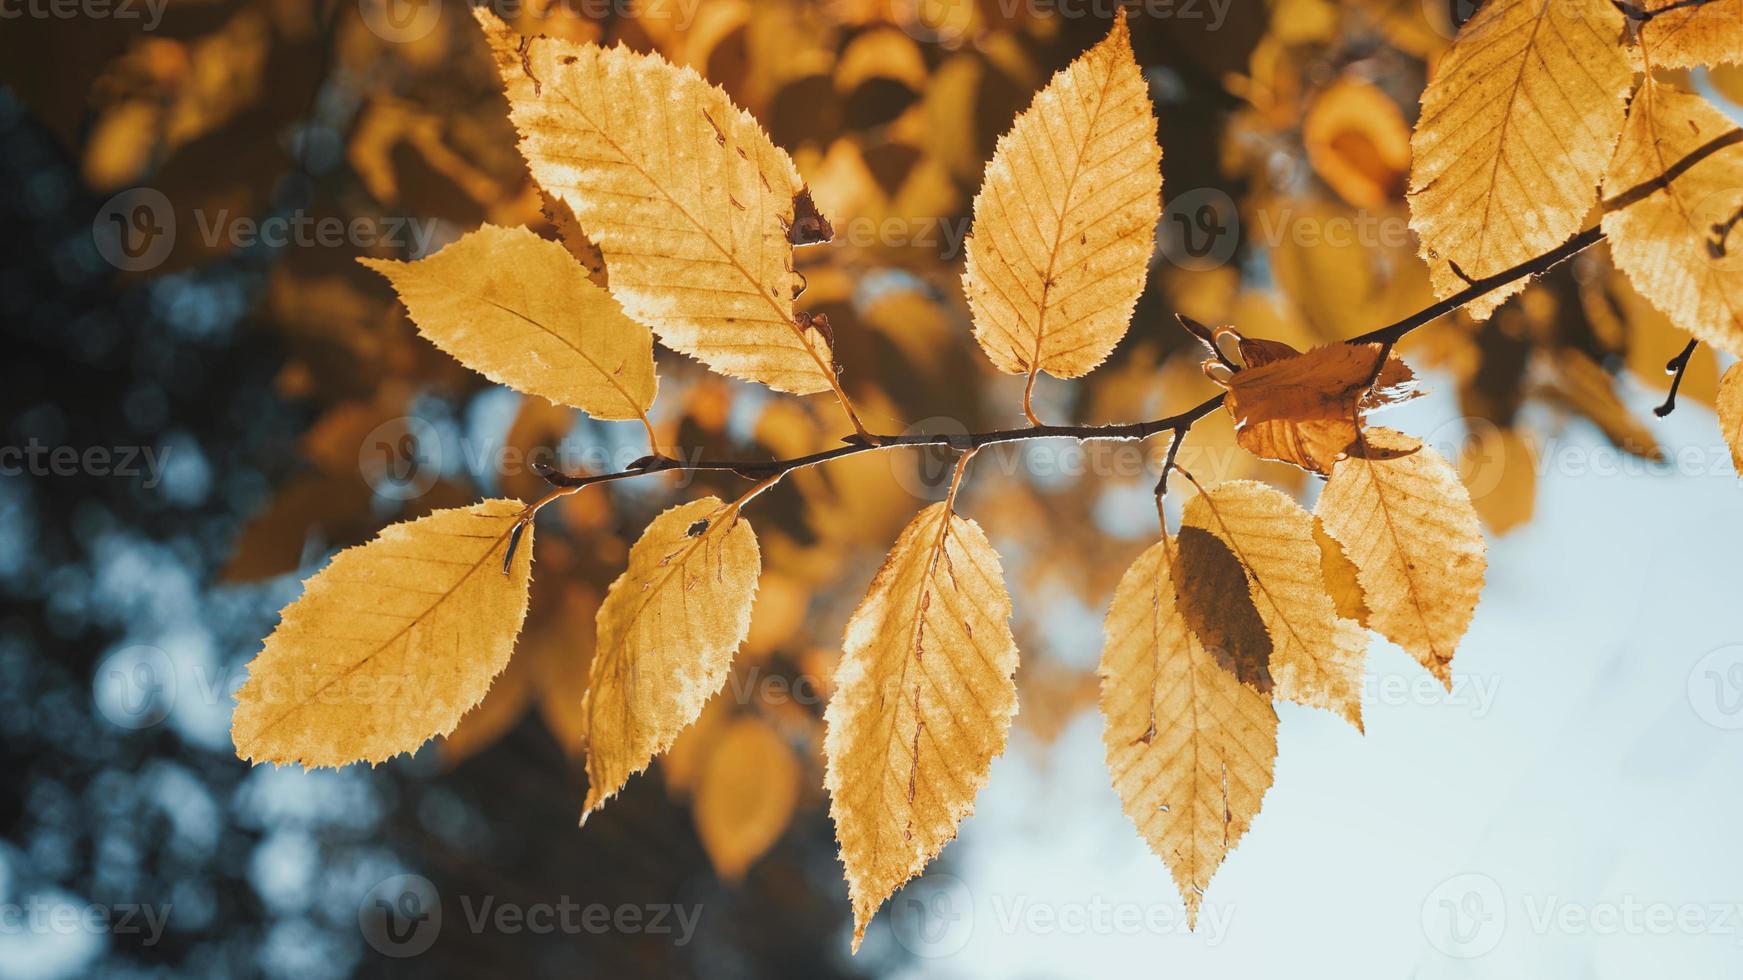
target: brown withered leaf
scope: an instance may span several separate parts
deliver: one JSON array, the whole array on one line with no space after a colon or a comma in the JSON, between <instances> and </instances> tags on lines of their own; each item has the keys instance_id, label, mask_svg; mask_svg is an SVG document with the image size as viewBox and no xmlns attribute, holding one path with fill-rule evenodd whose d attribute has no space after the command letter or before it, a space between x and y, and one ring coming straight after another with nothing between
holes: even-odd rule
<instances>
[{"instance_id":1,"label":"brown withered leaf","mask_svg":"<svg viewBox=\"0 0 1743 980\"><path fill-rule=\"evenodd\" d=\"M1279 343L1243 339L1239 350L1251 366L1233 373L1225 406L1236 423L1238 444L1259 457L1286 462L1328 475L1334 462L1352 446L1365 413L1416 396L1415 374L1393 351L1374 380L1382 347L1378 344L1332 344L1301 353Z\"/></svg>"}]
</instances>

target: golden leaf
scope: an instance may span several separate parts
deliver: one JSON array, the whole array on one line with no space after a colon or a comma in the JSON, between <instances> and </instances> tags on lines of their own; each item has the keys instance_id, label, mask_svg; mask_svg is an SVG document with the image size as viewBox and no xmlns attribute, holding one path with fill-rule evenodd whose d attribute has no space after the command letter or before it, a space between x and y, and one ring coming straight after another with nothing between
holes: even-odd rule
<instances>
[{"instance_id":1,"label":"golden leaf","mask_svg":"<svg viewBox=\"0 0 1743 980\"><path fill-rule=\"evenodd\" d=\"M843 653L826 713L827 786L855 914L855 951L877 907L951 841L986 780L992 759L1003 751L1016 704L1017 649L1008 625L1012 609L996 554L977 524L954 515L945 502L925 508L904 529L846 627Z\"/></svg>"},{"instance_id":2,"label":"golden leaf","mask_svg":"<svg viewBox=\"0 0 1743 980\"><path fill-rule=\"evenodd\" d=\"M1000 140L974 203L973 236L968 240L964 289L972 309L977 340L1000 371L1029 375L1031 388L1037 371L1067 378L1081 376L1102 362L1124 335L1144 282L1160 212L1161 156L1147 85L1135 62L1123 11L1108 37L1055 76Z\"/></svg>"},{"instance_id":3,"label":"golden leaf","mask_svg":"<svg viewBox=\"0 0 1743 980\"><path fill-rule=\"evenodd\" d=\"M1415 131L1409 196L1413 220L1438 295L1446 298L1467 285L1451 267L1455 262L1466 276L1481 279L1526 261L1572 237L1595 201L1595 187L1623 126L1624 98L1634 78L1623 48L1624 17L1608 0L1490 0L1462 28L1423 95L1422 112ZM1471 316L1481 319L1526 284L1522 280L1465 304Z\"/></svg>"},{"instance_id":4,"label":"golden leaf","mask_svg":"<svg viewBox=\"0 0 1743 980\"><path fill-rule=\"evenodd\" d=\"M1376 365L1382 349L1380 344L1332 344L1300 354L1278 342L1241 339L1240 350L1247 367L1232 374L1225 406L1236 423L1238 444L1256 456L1287 462L1320 473L1329 473L1333 462L1354 443L1363 413L1415 396L1414 372L1395 354L1390 354L1375 383Z\"/></svg>"},{"instance_id":5,"label":"golden leaf","mask_svg":"<svg viewBox=\"0 0 1743 980\"><path fill-rule=\"evenodd\" d=\"M1716 407L1722 432L1730 448L1735 470L1743 477L1743 363L1731 365L1722 377L1716 402Z\"/></svg>"},{"instance_id":6,"label":"golden leaf","mask_svg":"<svg viewBox=\"0 0 1743 980\"><path fill-rule=\"evenodd\" d=\"M368 258L359 261L390 280L422 334L445 352L494 381L611 420L642 419L653 401L657 387L651 337L646 327L628 318L608 292L592 283L566 249L527 230L485 225L431 256L412 263Z\"/></svg>"},{"instance_id":7,"label":"golden leaf","mask_svg":"<svg viewBox=\"0 0 1743 980\"><path fill-rule=\"evenodd\" d=\"M734 654L748 632L761 559L755 534L736 506L710 496L670 508L654 519L631 550L626 570L612 583L597 615L598 630L587 695L588 789L582 820L673 743L680 731L697 719L706 701L723 686Z\"/></svg>"},{"instance_id":8,"label":"golden leaf","mask_svg":"<svg viewBox=\"0 0 1743 980\"><path fill-rule=\"evenodd\" d=\"M442 510L418 520L389 527L370 543L342 551L306 584L303 595L284 610L282 620L250 667L250 677L238 692L231 733L239 756L254 761L337 767L357 761L380 762L453 730L463 714L481 701L494 678L508 662L526 612L532 549L532 528L527 526L506 576L502 560L524 505L513 500L491 500L462 509Z\"/></svg>"},{"instance_id":9,"label":"golden leaf","mask_svg":"<svg viewBox=\"0 0 1743 980\"><path fill-rule=\"evenodd\" d=\"M1743 355L1743 234L1736 216L1743 212L1743 144L1733 144L1705 158L1639 202L1605 213L1601 226L1611 240L1612 257L1638 291L1682 329L1733 355ZM1604 194L1612 196L1655 179L1692 151L1736 126L1730 119L1700 96L1649 80L1634 100L1620 145L1604 179Z\"/></svg>"},{"instance_id":10,"label":"golden leaf","mask_svg":"<svg viewBox=\"0 0 1743 980\"><path fill-rule=\"evenodd\" d=\"M1647 0L1642 5L1654 15L1641 26L1642 47L1654 67L1689 68L1705 65L1743 62L1743 0L1711 0L1693 5L1686 0Z\"/></svg>"},{"instance_id":11,"label":"golden leaf","mask_svg":"<svg viewBox=\"0 0 1743 980\"><path fill-rule=\"evenodd\" d=\"M1421 445L1412 452L1357 455L1338 462L1316 506L1316 516L1353 562L1369 613L1366 624L1409 652L1451 690L1450 665L1458 642L1468 627L1480 595L1486 567L1486 548L1471 501L1454 468L1434 449ZM1400 434L1378 429L1365 433L1364 441L1373 447L1398 443Z\"/></svg>"},{"instance_id":12,"label":"golden leaf","mask_svg":"<svg viewBox=\"0 0 1743 980\"><path fill-rule=\"evenodd\" d=\"M1328 533L1321 518L1316 515L1313 522L1313 534L1321 556L1321 570L1339 616L1367 627L1370 614L1356 568L1339 542Z\"/></svg>"},{"instance_id":13,"label":"golden leaf","mask_svg":"<svg viewBox=\"0 0 1743 980\"><path fill-rule=\"evenodd\" d=\"M675 67L658 56L543 37L520 38L482 7L476 13L494 54L530 170L543 190L569 207L583 231L605 255L611 292L630 316L650 326L665 345L702 361L718 372L798 395L836 388L833 355L825 335L795 320L793 256L788 234L804 186L788 154L773 144L754 119L690 69Z\"/></svg>"},{"instance_id":14,"label":"golden leaf","mask_svg":"<svg viewBox=\"0 0 1743 980\"><path fill-rule=\"evenodd\" d=\"M1264 484L1245 480L1216 484L1186 502L1181 528L1196 528L1218 537L1237 558L1247 577L1251 597L1274 645L1269 666L1277 695L1309 706L1331 709L1361 728L1361 684L1367 636L1359 625L1339 617L1324 578L1311 516L1289 497ZM1195 572L1185 562L1179 572L1182 581L1190 581Z\"/></svg>"},{"instance_id":15,"label":"golden leaf","mask_svg":"<svg viewBox=\"0 0 1743 980\"><path fill-rule=\"evenodd\" d=\"M696 793L693 816L700 840L720 878L734 882L779 839L791 820L798 801L801 772L791 747L768 723L752 716L732 722L711 752Z\"/></svg>"},{"instance_id":16,"label":"golden leaf","mask_svg":"<svg viewBox=\"0 0 1743 980\"><path fill-rule=\"evenodd\" d=\"M1130 566L1117 587L1103 628L1106 638L1100 669L1107 763L1125 811L1154 852L1167 864L1185 901L1190 926L1211 877L1248 828L1272 782L1278 720L1268 697L1241 681L1206 650L1177 605L1170 545L1166 540L1150 547Z\"/></svg>"}]
</instances>

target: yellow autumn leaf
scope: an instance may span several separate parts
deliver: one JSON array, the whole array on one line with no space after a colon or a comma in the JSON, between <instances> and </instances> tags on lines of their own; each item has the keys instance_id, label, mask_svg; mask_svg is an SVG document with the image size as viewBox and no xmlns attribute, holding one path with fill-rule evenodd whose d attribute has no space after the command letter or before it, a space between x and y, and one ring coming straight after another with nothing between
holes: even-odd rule
<instances>
[{"instance_id":1,"label":"yellow autumn leaf","mask_svg":"<svg viewBox=\"0 0 1743 980\"><path fill-rule=\"evenodd\" d=\"M654 55L539 36L522 38L482 7L475 12L491 46L530 171L543 190L567 206L584 232L604 253L610 290L630 316L649 325L667 346L696 358L721 373L799 395L837 388L833 354L824 334L795 320L793 298L797 284L789 232L796 219L795 202L806 190L789 156L772 142L754 119L689 68L680 68Z\"/></svg>"},{"instance_id":2,"label":"yellow autumn leaf","mask_svg":"<svg viewBox=\"0 0 1743 980\"><path fill-rule=\"evenodd\" d=\"M1668 68L1691 68L1699 66L1743 62L1743 0L1709 0L1703 3L1691 3L1687 0L1646 0L1640 5L1653 15L1641 27L1642 47L1647 53L1653 66Z\"/></svg>"},{"instance_id":3,"label":"yellow autumn leaf","mask_svg":"<svg viewBox=\"0 0 1743 980\"><path fill-rule=\"evenodd\" d=\"M751 716L732 722L711 752L697 790L692 814L701 842L720 878L734 882L778 840L790 822L798 801L801 772L791 746L766 722Z\"/></svg>"},{"instance_id":4,"label":"yellow autumn leaf","mask_svg":"<svg viewBox=\"0 0 1743 980\"><path fill-rule=\"evenodd\" d=\"M1100 670L1107 766L1125 811L1154 852L1167 864L1184 899L1191 926L1211 877L1248 828L1272 782L1278 720L1268 696L1243 682L1204 647L1177 605L1173 568L1177 563L1169 541L1151 546L1130 566L1117 587L1104 626L1105 641Z\"/></svg>"},{"instance_id":5,"label":"yellow autumn leaf","mask_svg":"<svg viewBox=\"0 0 1743 980\"><path fill-rule=\"evenodd\" d=\"M964 289L973 313L975 337L1000 371L1028 375L1031 388L1038 370L1063 378L1080 377L1102 362L1124 335L1144 282L1160 212L1161 152L1146 82L1135 61L1123 10L1108 37L1056 75L999 141L974 204L974 223L967 247Z\"/></svg>"},{"instance_id":6,"label":"yellow autumn leaf","mask_svg":"<svg viewBox=\"0 0 1743 980\"><path fill-rule=\"evenodd\" d=\"M1733 355L1743 355L1743 231L1739 231L1737 215L1743 212L1743 144L1734 144L1713 153L1639 201L1605 213L1601 226L1611 241L1611 257L1638 291L1680 328ZM1691 152L1737 125L1700 96L1649 79L1633 102L1621 142L1604 178L1605 196L1614 196L1655 179Z\"/></svg>"},{"instance_id":7,"label":"yellow autumn leaf","mask_svg":"<svg viewBox=\"0 0 1743 980\"><path fill-rule=\"evenodd\" d=\"M627 317L608 292L594 284L562 245L541 238L527 229L485 225L425 259L409 262L364 258L360 262L390 280L421 333L439 348L492 380L608 420L644 419L657 388L651 336L646 327Z\"/></svg>"},{"instance_id":8,"label":"yellow autumn leaf","mask_svg":"<svg viewBox=\"0 0 1743 980\"><path fill-rule=\"evenodd\" d=\"M675 740L679 732L698 718L706 701L723 686L734 654L747 633L762 560L754 533L736 506L710 496L670 508L654 519L631 549L626 570L612 583L597 615L598 630L587 693L588 785L583 820Z\"/></svg>"},{"instance_id":9,"label":"yellow autumn leaf","mask_svg":"<svg viewBox=\"0 0 1743 980\"><path fill-rule=\"evenodd\" d=\"M1446 298L1468 284L1451 267L1455 263L1466 276L1482 279L1528 260L1573 236L1596 199L1594 190L1622 127L1625 96L1634 78L1623 48L1624 17L1608 0L1490 0L1463 26L1422 96L1422 110L1412 141L1413 158L1410 183L1411 227L1418 233L1436 293ZM1526 283L1522 280L1468 303L1464 309L1480 320Z\"/></svg>"},{"instance_id":10,"label":"yellow autumn leaf","mask_svg":"<svg viewBox=\"0 0 1743 980\"><path fill-rule=\"evenodd\" d=\"M1235 480L1214 485L1185 503L1181 528L1197 528L1222 540L1246 573L1253 602L1274 643L1269 668L1276 695L1305 705L1331 709L1361 728L1361 686L1367 637L1360 625L1339 617L1322 572L1320 550L1314 538L1312 516L1289 497L1262 483ZM1195 572L1185 563L1178 573L1187 582Z\"/></svg>"},{"instance_id":11,"label":"yellow autumn leaf","mask_svg":"<svg viewBox=\"0 0 1743 980\"><path fill-rule=\"evenodd\" d=\"M1722 432L1730 449L1735 469L1739 476L1743 476L1743 362L1731 366L1722 377L1716 401L1716 407Z\"/></svg>"},{"instance_id":12,"label":"yellow autumn leaf","mask_svg":"<svg viewBox=\"0 0 1743 980\"><path fill-rule=\"evenodd\" d=\"M1472 617L1484 583L1486 549L1475 510L1455 469L1433 448L1419 445L1414 452L1357 454L1338 462L1316 506L1316 516L1344 550L1354 567L1370 613L1365 624L1404 648L1450 689L1452 656ZM1363 434L1368 446L1397 445L1402 436L1379 428Z\"/></svg>"},{"instance_id":13,"label":"yellow autumn leaf","mask_svg":"<svg viewBox=\"0 0 1743 980\"><path fill-rule=\"evenodd\" d=\"M532 528L527 526L506 575L502 563L524 505L512 500L492 500L389 527L370 543L342 551L306 584L302 597L285 608L281 621L249 668L249 680L239 689L231 732L239 756L254 761L336 767L358 761L380 762L453 730L465 712L477 705L508 662L526 612L532 553Z\"/></svg>"},{"instance_id":14,"label":"yellow autumn leaf","mask_svg":"<svg viewBox=\"0 0 1743 980\"><path fill-rule=\"evenodd\" d=\"M1369 611L1357 571L1342 545L1328 533L1322 520L1316 515L1313 522L1313 534L1321 555L1321 570L1339 616L1364 626L1368 625Z\"/></svg>"},{"instance_id":15,"label":"yellow autumn leaf","mask_svg":"<svg viewBox=\"0 0 1743 980\"><path fill-rule=\"evenodd\" d=\"M946 502L927 507L904 529L846 627L843 652L826 713L827 786L855 916L854 945L856 952L874 912L899 886L918 873L952 839L985 782L992 759L1003 751L1016 705L1017 650L1008 623L1012 609L996 554L978 524L952 514Z\"/></svg>"}]
</instances>

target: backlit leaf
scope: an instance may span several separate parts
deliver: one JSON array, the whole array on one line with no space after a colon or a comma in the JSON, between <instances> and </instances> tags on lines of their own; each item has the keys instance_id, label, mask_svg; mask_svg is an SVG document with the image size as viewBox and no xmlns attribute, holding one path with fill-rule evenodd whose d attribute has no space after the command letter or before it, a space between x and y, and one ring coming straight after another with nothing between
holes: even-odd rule
<instances>
[{"instance_id":1,"label":"backlit leaf","mask_svg":"<svg viewBox=\"0 0 1743 980\"><path fill-rule=\"evenodd\" d=\"M509 660L526 611L533 545L531 527L526 528L506 576L502 560L523 505L512 500L492 500L389 527L370 543L345 550L307 582L302 597L284 609L282 621L249 667L249 679L238 692L231 733L239 756L257 762L293 762L312 767L383 761L454 729L463 714L477 704Z\"/></svg>"},{"instance_id":2,"label":"backlit leaf","mask_svg":"<svg viewBox=\"0 0 1743 980\"><path fill-rule=\"evenodd\" d=\"M680 731L696 720L707 700L724 685L734 653L747 634L761 562L756 536L736 507L711 496L669 508L650 524L630 551L627 569L613 582L597 614L598 632L587 693L588 787L583 820L655 756L670 747Z\"/></svg>"},{"instance_id":3,"label":"backlit leaf","mask_svg":"<svg viewBox=\"0 0 1743 980\"><path fill-rule=\"evenodd\" d=\"M416 263L364 258L360 262L390 279L421 332L441 349L492 380L605 419L640 419L653 402L657 386L650 334L645 326L628 318L608 292L593 283L564 246L541 238L527 229L485 226Z\"/></svg>"},{"instance_id":4,"label":"backlit leaf","mask_svg":"<svg viewBox=\"0 0 1743 980\"><path fill-rule=\"evenodd\" d=\"M1322 573L1320 550L1314 539L1312 516L1287 496L1263 484L1247 481L1217 483L1185 504L1181 529L1196 528L1221 539L1245 570L1252 600L1273 641L1270 669L1277 695L1306 705L1331 709L1361 728L1361 684L1367 636L1357 624L1339 617ZM1178 572L1183 582L1192 579L1194 568L1184 562Z\"/></svg>"},{"instance_id":5,"label":"backlit leaf","mask_svg":"<svg viewBox=\"0 0 1743 980\"><path fill-rule=\"evenodd\" d=\"M1176 601L1173 547L1167 540L1148 548L1127 571L1116 589L1104 626L1105 640L1100 672L1107 763L1125 811L1155 853L1168 865L1194 924L1202 895L1215 871L1245 833L1272 781L1278 720L1268 696L1241 681L1212 654L1190 628Z\"/></svg>"},{"instance_id":6,"label":"backlit leaf","mask_svg":"<svg viewBox=\"0 0 1743 980\"><path fill-rule=\"evenodd\" d=\"M1686 0L1646 0L1640 5L1655 15L1641 27L1642 46L1655 67L1681 68L1743 62L1743 0L1711 0L1693 5Z\"/></svg>"},{"instance_id":7,"label":"backlit leaf","mask_svg":"<svg viewBox=\"0 0 1743 980\"><path fill-rule=\"evenodd\" d=\"M1624 17L1608 0L1489 0L1465 23L1423 94L1421 115L1414 134L1410 187L1411 227L1418 233L1437 294L1445 298L1467 285L1451 267L1454 263L1469 277L1482 278L1524 262L1572 237L1596 199L1595 189L1622 127L1624 100L1634 75L1623 49ZM1468 303L1464 309L1479 320L1525 285L1522 280Z\"/></svg>"},{"instance_id":8,"label":"backlit leaf","mask_svg":"<svg viewBox=\"0 0 1743 980\"><path fill-rule=\"evenodd\" d=\"M1366 624L1412 654L1450 689L1452 656L1473 615L1482 588L1486 566L1485 547L1475 510L1454 468L1431 447L1421 446L1405 454L1375 453L1371 459L1356 454L1337 463L1314 511L1354 565L1369 613ZM1363 438L1370 445L1397 444L1400 436L1385 430L1370 430Z\"/></svg>"},{"instance_id":9,"label":"backlit leaf","mask_svg":"<svg viewBox=\"0 0 1743 980\"><path fill-rule=\"evenodd\" d=\"M1743 214L1743 144L1733 144L1705 158L1639 202L1605 214L1601 225L1611 240L1612 258L1642 294L1681 328L1733 355L1743 355L1743 234L1736 215ZM1604 194L1612 196L1656 178L1693 150L1737 125L1700 96L1649 80L1635 98L1621 142L1604 178Z\"/></svg>"},{"instance_id":10,"label":"backlit leaf","mask_svg":"<svg viewBox=\"0 0 1743 980\"><path fill-rule=\"evenodd\" d=\"M756 121L689 68L676 67L659 56L544 37L520 38L482 7L476 13L493 51L529 167L543 190L569 207L582 230L603 252L611 291L631 317L649 325L664 343L722 373L800 395L829 390L836 384L833 355L825 335L795 321L793 256L788 234L804 186L789 156L771 142Z\"/></svg>"},{"instance_id":11,"label":"backlit leaf","mask_svg":"<svg viewBox=\"0 0 1743 980\"><path fill-rule=\"evenodd\" d=\"M918 873L953 837L986 779L992 759L1002 753L1016 705L1017 650L1008 623L1012 609L996 554L978 525L951 513L946 503L928 506L904 529L846 627L843 654L826 714L827 787L854 910L856 950L875 911L899 886Z\"/></svg>"},{"instance_id":12,"label":"backlit leaf","mask_svg":"<svg viewBox=\"0 0 1743 980\"><path fill-rule=\"evenodd\" d=\"M1055 76L1000 140L975 201L973 233L968 242L964 289L973 312L976 338L1000 371L1032 376L1039 371L1066 378L1082 376L1104 360L1124 335L1144 282L1160 208L1160 150L1147 85L1133 55L1123 12L1108 37Z\"/></svg>"}]
</instances>

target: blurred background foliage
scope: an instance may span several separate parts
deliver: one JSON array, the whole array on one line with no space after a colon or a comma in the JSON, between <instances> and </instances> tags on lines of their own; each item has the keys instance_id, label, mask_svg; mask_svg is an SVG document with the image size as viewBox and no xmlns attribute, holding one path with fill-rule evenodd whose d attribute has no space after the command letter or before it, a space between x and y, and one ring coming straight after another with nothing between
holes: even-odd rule
<instances>
[{"instance_id":1,"label":"blurred background foliage","mask_svg":"<svg viewBox=\"0 0 1743 980\"><path fill-rule=\"evenodd\" d=\"M599 600L646 520L691 488L662 477L586 492L551 512L537 539L534 609L511 667L451 738L379 770L248 770L228 745L229 692L304 575L388 523L488 495L535 496L529 453L578 469L599 449L639 456L639 426L593 422L486 383L420 339L384 282L355 263L360 254L413 258L486 221L553 231L519 155L485 48L459 0L389 10L375 0L169 0L151 17L26 15L0 24L0 307L5 321L5 445L150 447L164 463L159 479L25 472L0 476L1 895L172 904L166 936L149 946L120 937L0 936L0 976L157 973L317 976L407 969L370 949L357 929L357 901L376 881L404 870L429 876L440 891L521 901L688 902L706 907L693 944L647 935L501 936L446 929L417 974L847 975L888 970L905 952L874 932L865 956L846 957L847 910L822 785L821 714L843 624L890 541L944 475L940 460L881 453L795 475L757 506L765 564L754 623L731 682L669 756L578 832L584 750L578 716ZM1107 32L1111 3L920 0L527 2L497 8L519 30L655 50L719 83L793 155L837 229L837 243L800 252L804 308L829 314L846 386L876 432L1016 425L1022 380L997 375L973 347L959 284L971 200L996 139L1049 75ZM1183 0L1135 8L1131 33L1160 117L1166 211L1149 285L1129 334L1108 365L1080 383L1041 382L1041 415L1090 423L1158 417L1213 395L1172 312L1306 347L1380 326L1432 300L1402 201L1416 99L1454 27L1439 0ZM1565 424L1589 424L1643 459L1661 450L1617 395L1623 380L1660 386L1679 337L1595 252L1559 268L1480 325L1454 318L1405 346L1467 416L1457 458L1490 530L1503 533L1532 515L1535 444ZM1100 615L1117 576L1155 531L1145 448L1123 445L984 452L967 506L1000 550L1016 596L1021 710L1013 752L1035 752L1094 701ZM829 400L778 398L665 354L655 419L665 446L743 458L792 455L835 444L841 419ZM161 191L174 212L174 247L154 269L122 272L103 262L92 233L105 201L136 186ZM427 230L430 240L241 246L196 230L244 218L324 218ZM1256 477L1299 490L1300 473L1242 455L1221 412L1196 428L1182 461L1204 478ZM115 710L112 689L140 659L167 664L149 719ZM1711 402L1716 365L1702 348L1683 395ZM1702 83L1735 95L1739 78L1716 71Z\"/></svg>"}]
</instances>

